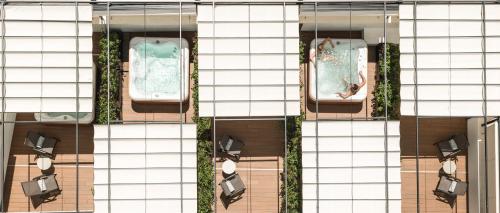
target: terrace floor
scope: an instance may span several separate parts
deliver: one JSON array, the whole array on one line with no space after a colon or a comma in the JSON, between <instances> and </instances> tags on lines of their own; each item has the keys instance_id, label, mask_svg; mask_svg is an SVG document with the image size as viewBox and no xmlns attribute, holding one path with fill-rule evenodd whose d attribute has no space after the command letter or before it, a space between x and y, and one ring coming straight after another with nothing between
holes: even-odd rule
<instances>
[{"instance_id":1,"label":"terrace floor","mask_svg":"<svg viewBox=\"0 0 500 213\"><path fill-rule=\"evenodd\" d=\"M374 96L373 94L376 84L375 76L377 67L376 52L376 46L368 46L368 67L366 79L367 79L367 96L363 102L359 103L318 103L318 119L349 119L353 118L360 119L368 118L372 117L372 104ZM314 34L309 32L302 32L302 38L306 44L305 48L306 52L305 59L305 63L300 66L301 83L302 87L301 90L302 108L305 109L305 116L306 120L316 120L316 103L309 98L309 93L315 91L309 91L308 87L309 79L308 81L309 61L308 59L309 55L309 44L314 38ZM348 38L359 39L363 37L361 32L354 31L349 34L349 32L339 31L335 31L333 32L318 32L318 37L321 38L325 37L340 38Z\"/></svg>"},{"instance_id":2,"label":"terrace floor","mask_svg":"<svg viewBox=\"0 0 500 213\"><path fill-rule=\"evenodd\" d=\"M241 199L235 201L227 205L221 197L222 190L219 185L216 188L217 201L216 206L216 212L220 213L224 212L235 212L239 213L250 212L264 212L268 213L279 212L281 199L280 200L281 177L283 170L284 140L284 134L283 123L280 121L216 121L216 138L220 139L224 134L228 134L241 140L245 143L240 160L236 165L236 171L241 177L247 188ZM220 183L223 178L222 173L222 162L218 156L216 166L216 182Z\"/></svg>"},{"instance_id":3,"label":"terrace floor","mask_svg":"<svg viewBox=\"0 0 500 213\"><path fill-rule=\"evenodd\" d=\"M73 212L77 210L77 176L79 177L78 188L78 211L93 211L93 130L92 125L79 125L79 165L77 171L76 156L75 124L61 124L17 123L14 130L5 182L5 205L4 210L8 212L16 212L69 211ZM29 198L24 195L20 182L28 181L37 176L42 174L41 170L37 167L35 159L35 153L29 148L24 145L24 139L28 130L38 131L52 137L60 139L54 151L55 155L52 171L56 175L56 179L62 192L58 195L54 201L44 203L35 208ZM17 114L17 120L34 121L33 114Z\"/></svg>"},{"instance_id":4,"label":"terrace floor","mask_svg":"<svg viewBox=\"0 0 500 213\"><path fill-rule=\"evenodd\" d=\"M433 192L437 185L439 180L439 171L441 168L441 164L438 158L438 153L437 149L433 144L436 142L447 139L454 134L467 134L467 122L466 118L419 118L419 169L420 201L420 212L458 213L467 212L467 195L457 197L455 206L437 200ZM400 122L401 132L401 150L402 212L416 212L417 204L417 195L416 191L417 187L416 160L415 156L416 150L416 121L415 117L402 117ZM462 153L456 159L457 168L455 176L462 181L467 181L467 153Z\"/></svg>"}]
</instances>

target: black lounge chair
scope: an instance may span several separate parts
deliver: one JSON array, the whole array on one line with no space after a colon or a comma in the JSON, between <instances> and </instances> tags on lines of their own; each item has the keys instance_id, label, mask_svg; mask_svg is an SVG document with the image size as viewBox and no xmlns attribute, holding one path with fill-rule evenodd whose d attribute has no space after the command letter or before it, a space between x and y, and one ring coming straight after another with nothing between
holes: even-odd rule
<instances>
[{"instance_id":1,"label":"black lounge chair","mask_svg":"<svg viewBox=\"0 0 500 213\"><path fill-rule=\"evenodd\" d=\"M25 140L24 144L32 148L33 150L41 155L46 156L53 158L53 153L57 140L56 138L46 137L40 134L41 133L37 133L30 131L29 131L25 139Z\"/></svg>"},{"instance_id":2,"label":"black lounge chair","mask_svg":"<svg viewBox=\"0 0 500 213\"><path fill-rule=\"evenodd\" d=\"M454 178L446 176L441 176L438 184L434 192L435 195L439 197L448 201L454 200L458 195L465 195L467 191L467 183L466 183Z\"/></svg>"},{"instance_id":3,"label":"black lounge chair","mask_svg":"<svg viewBox=\"0 0 500 213\"><path fill-rule=\"evenodd\" d=\"M461 152L466 150L469 145L468 141L465 135L454 135L454 136L449 139L450 140L441 141L435 144L438 148L440 152L442 159L440 160L446 160L446 159L454 157Z\"/></svg>"},{"instance_id":4,"label":"black lounge chair","mask_svg":"<svg viewBox=\"0 0 500 213\"><path fill-rule=\"evenodd\" d=\"M55 178L55 174L50 174L52 175L44 175L36 177L31 181L23 182L21 183L24 194L28 197L35 197L40 199L44 201L53 197L57 196L61 191Z\"/></svg>"},{"instance_id":5,"label":"black lounge chair","mask_svg":"<svg viewBox=\"0 0 500 213\"><path fill-rule=\"evenodd\" d=\"M245 145L243 142L228 135L224 135L220 141L218 141L219 145L219 149L222 153L226 153L226 154L235 158L237 159L235 160L239 160L242 149Z\"/></svg>"},{"instance_id":6,"label":"black lounge chair","mask_svg":"<svg viewBox=\"0 0 500 213\"><path fill-rule=\"evenodd\" d=\"M227 198L231 199L236 198L242 195L246 189L246 188L243 182L240 177L237 173L235 173L226 178L219 184L221 187L223 191L224 196Z\"/></svg>"}]
</instances>

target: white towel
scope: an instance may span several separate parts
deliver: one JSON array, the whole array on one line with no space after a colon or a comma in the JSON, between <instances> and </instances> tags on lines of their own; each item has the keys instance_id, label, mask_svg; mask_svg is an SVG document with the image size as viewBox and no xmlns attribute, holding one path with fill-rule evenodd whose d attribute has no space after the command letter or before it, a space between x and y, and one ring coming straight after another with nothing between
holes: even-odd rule
<instances>
[{"instance_id":1,"label":"white towel","mask_svg":"<svg viewBox=\"0 0 500 213\"><path fill-rule=\"evenodd\" d=\"M41 149L43 145L45 138L46 137L40 136L37 141L36 146L37 148Z\"/></svg>"},{"instance_id":2,"label":"white towel","mask_svg":"<svg viewBox=\"0 0 500 213\"><path fill-rule=\"evenodd\" d=\"M231 182L230 181L226 181L227 186L229 191L231 192L235 191L235 189Z\"/></svg>"},{"instance_id":3,"label":"white towel","mask_svg":"<svg viewBox=\"0 0 500 213\"><path fill-rule=\"evenodd\" d=\"M456 181L452 181L452 182L448 190L450 193L453 193L455 190L457 183Z\"/></svg>"},{"instance_id":4,"label":"white towel","mask_svg":"<svg viewBox=\"0 0 500 213\"><path fill-rule=\"evenodd\" d=\"M37 181L38 184L42 192L46 191L47 190L46 185L44 179L41 179Z\"/></svg>"}]
</instances>

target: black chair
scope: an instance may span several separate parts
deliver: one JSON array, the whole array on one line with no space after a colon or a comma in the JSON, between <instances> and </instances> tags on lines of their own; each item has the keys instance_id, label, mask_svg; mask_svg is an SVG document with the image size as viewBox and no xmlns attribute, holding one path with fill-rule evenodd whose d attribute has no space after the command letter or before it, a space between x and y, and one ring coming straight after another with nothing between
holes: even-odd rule
<instances>
[{"instance_id":1,"label":"black chair","mask_svg":"<svg viewBox=\"0 0 500 213\"><path fill-rule=\"evenodd\" d=\"M242 149L245 145L242 141L232 137L228 135L224 135L220 141L218 141L219 147L219 149L221 152L233 157L237 160L239 160Z\"/></svg>"},{"instance_id":2,"label":"black chair","mask_svg":"<svg viewBox=\"0 0 500 213\"><path fill-rule=\"evenodd\" d=\"M238 197L242 195L245 192L246 188L243 182L240 177L237 173L234 173L226 178L219 184L223 190L223 193L225 197L229 199L233 199Z\"/></svg>"},{"instance_id":3,"label":"black chair","mask_svg":"<svg viewBox=\"0 0 500 213\"><path fill-rule=\"evenodd\" d=\"M447 140L443 141L441 141L435 144L438 148L440 152L442 161L454 157L463 151L467 150L467 148L469 145L468 141L465 135L454 135L454 136Z\"/></svg>"},{"instance_id":4,"label":"black chair","mask_svg":"<svg viewBox=\"0 0 500 213\"><path fill-rule=\"evenodd\" d=\"M50 174L52 175L42 175L34 178L30 181L24 182L21 183L24 194L28 197L35 197L33 196L41 197L45 199L58 195L61 191L55 178L55 174Z\"/></svg>"},{"instance_id":5,"label":"black chair","mask_svg":"<svg viewBox=\"0 0 500 213\"><path fill-rule=\"evenodd\" d=\"M440 198L452 203L451 201L454 201L457 196L461 195L465 195L467 191L467 183L464 182L452 177L446 176L440 176L440 180L435 190L434 189L434 194Z\"/></svg>"},{"instance_id":6,"label":"black chair","mask_svg":"<svg viewBox=\"0 0 500 213\"><path fill-rule=\"evenodd\" d=\"M41 155L53 158L53 152L56 144L58 140L55 138L50 137L46 137L42 134L29 131L25 139L24 144L27 146L31 147L33 150Z\"/></svg>"}]
</instances>

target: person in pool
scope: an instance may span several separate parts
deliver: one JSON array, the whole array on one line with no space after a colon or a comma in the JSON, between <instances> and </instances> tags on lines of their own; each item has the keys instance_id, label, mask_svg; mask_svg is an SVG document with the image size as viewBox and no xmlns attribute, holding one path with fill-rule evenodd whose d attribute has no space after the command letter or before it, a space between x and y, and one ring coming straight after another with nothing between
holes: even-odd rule
<instances>
[{"instance_id":1,"label":"person in pool","mask_svg":"<svg viewBox=\"0 0 500 213\"><path fill-rule=\"evenodd\" d=\"M333 51L334 51L335 46L331 38L329 37L328 37L322 41L318 46L318 57L320 61L325 62L331 62L336 63L336 58L332 55L334 55ZM354 95L366 84L366 80L361 71L360 70L359 75L361 78L361 83L357 83L353 84L348 81L344 77L342 80L346 86L346 92L341 93L337 93L341 98L346 99ZM312 51L310 55L310 59L313 64L315 64L316 55L315 51Z\"/></svg>"},{"instance_id":2,"label":"person in pool","mask_svg":"<svg viewBox=\"0 0 500 213\"><path fill-rule=\"evenodd\" d=\"M334 63L335 59L331 53L335 47L335 46L332 41L331 38L328 37L322 41L318 46L319 58L322 61L333 61ZM316 60L316 54L314 50L310 55L310 59L313 64L315 64Z\"/></svg>"},{"instance_id":3,"label":"person in pool","mask_svg":"<svg viewBox=\"0 0 500 213\"><path fill-rule=\"evenodd\" d=\"M366 84L366 80L361 71L360 70L359 75L361 78L361 83L357 84L353 84L349 83L345 78L344 81L347 86L348 85L347 91L344 93L337 93L338 95L344 99L346 99L354 95Z\"/></svg>"}]
</instances>

